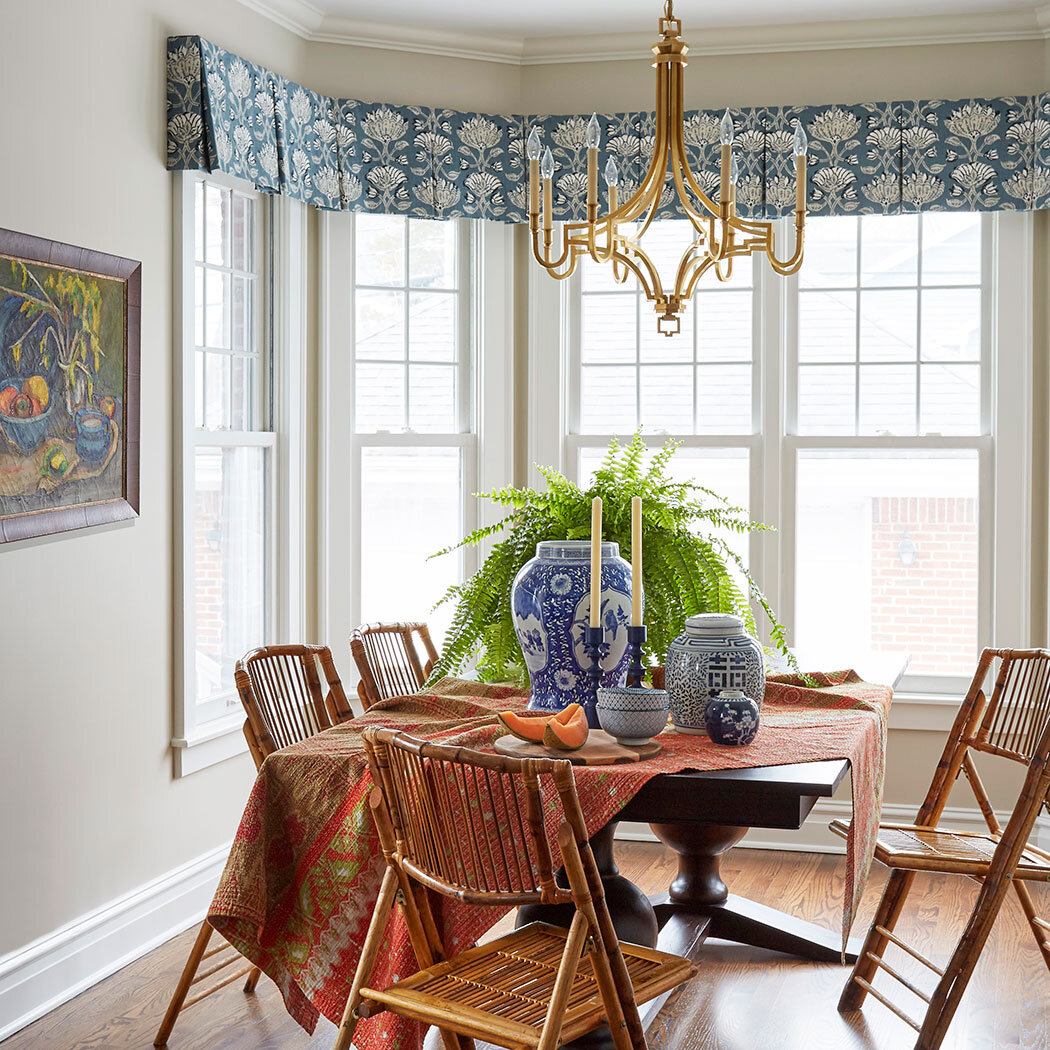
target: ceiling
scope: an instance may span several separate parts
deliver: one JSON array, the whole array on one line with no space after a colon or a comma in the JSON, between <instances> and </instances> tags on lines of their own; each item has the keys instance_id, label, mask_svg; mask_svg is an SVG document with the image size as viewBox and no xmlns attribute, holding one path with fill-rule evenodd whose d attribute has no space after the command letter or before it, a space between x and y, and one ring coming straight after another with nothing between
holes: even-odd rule
<instances>
[{"instance_id":1,"label":"ceiling","mask_svg":"<svg viewBox=\"0 0 1050 1050\"><path fill-rule=\"evenodd\" d=\"M475 0L239 0L243 4L310 40L529 65L637 57L639 44L654 39L664 0L490 0L486 6ZM791 0L734 0L717 4L709 0L675 0L674 14L684 21L684 35L694 55L756 53L907 44L961 43L1050 38L1050 0Z\"/></svg>"},{"instance_id":2,"label":"ceiling","mask_svg":"<svg viewBox=\"0 0 1050 1050\"><path fill-rule=\"evenodd\" d=\"M524 0L495 0L483 5L473 0L307 0L324 17L391 23L403 22L414 27L523 38L568 34L639 32L653 30L662 8L662 0ZM709 0L677 0L674 13L695 31L704 26L732 27L923 16L946 16L1028 11L1041 7L1044 0L796 0L786 5L783 0L736 0L732 3L713 3Z\"/></svg>"}]
</instances>

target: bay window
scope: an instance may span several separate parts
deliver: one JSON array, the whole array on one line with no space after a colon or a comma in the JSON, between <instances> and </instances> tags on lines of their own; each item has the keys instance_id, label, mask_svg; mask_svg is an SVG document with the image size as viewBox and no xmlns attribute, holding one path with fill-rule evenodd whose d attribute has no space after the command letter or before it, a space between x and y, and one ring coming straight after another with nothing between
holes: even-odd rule
<instances>
[{"instance_id":1,"label":"bay window","mask_svg":"<svg viewBox=\"0 0 1050 1050\"><path fill-rule=\"evenodd\" d=\"M541 275L531 281L533 319L561 301L561 350L550 352L542 319L531 341L531 374L557 369L564 378L559 392L536 386L530 395L532 457L554 462L585 484L613 435L625 438L640 424L651 448L674 436L683 446L671 462L677 474L709 487L779 531L734 539L788 628L789 641L808 666L836 666L888 654L910 659L901 693L957 695L969 678L981 645L1025 643L1027 405L1005 400L1004 390L1028 389L1028 338L1023 323L1030 219L1023 215L946 212L898 216L814 217L807 225L806 259L798 277L780 280L760 261L736 270L730 282L702 281L675 337L657 334L654 311L632 280L616 286L609 266L585 261L563 290ZM645 237L663 273L690 239L686 222L655 222ZM561 441L550 441L544 430L560 426ZM1003 513L1004 502L1016 501L1017 513Z\"/></svg>"}]
</instances>

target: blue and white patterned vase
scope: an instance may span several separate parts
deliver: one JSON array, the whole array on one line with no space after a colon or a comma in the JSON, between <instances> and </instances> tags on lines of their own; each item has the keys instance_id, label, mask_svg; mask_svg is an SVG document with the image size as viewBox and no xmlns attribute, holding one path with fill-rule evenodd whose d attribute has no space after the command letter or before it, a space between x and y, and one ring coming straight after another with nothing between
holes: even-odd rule
<instances>
[{"instance_id":1,"label":"blue and white patterned vase","mask_svg":"<svg viewBox=\"0 0 1050 1050\"><path fill-rule=\"evenodd\" d=\"M705 713L705 722L708 733L714 743L726 746L745 746L751 744L758 732L760 721L760 711L757 703L740 690L729 689L721 691L708 702Z\"/></svg>"},{"instance_id":2,"label":"blue and white patterned vase","mask_svg":"<svg viewBox=\"0 0 1050 1050\"><path fill-rule=\"evenodd\" d=\"M685 631L671 643L666 662L666 687L671 715L677 729L682 732L706 736L705 712L709 700L724 689L741 690L761 708L765 690L765 674L762 648L759 643L745 632L741 617L725 614L702 614L687 618Z\"/></svg>"},{"instance_id":3,"label":"blue and white patterned vase","mask_svg":"<svg viewBox=\"0 0 1050 1050\"><path fill-rule=\"evenodd\" d=\"M530 677L531 696L528 707L532 710L560 710L574 702L584 705L591 728L599 728L594 697L589 691L587 676L589 660L584 650L584 630L588 624L590 604L590 540L556 540L537 543L536 556L524 565L513 582L511 600L515 629ZM600 687L623 686L628 662L626 629L631 615L631 566L620 556L617 542L601 543L601 617L606 636Z\"/></svg>"}]
</instances>

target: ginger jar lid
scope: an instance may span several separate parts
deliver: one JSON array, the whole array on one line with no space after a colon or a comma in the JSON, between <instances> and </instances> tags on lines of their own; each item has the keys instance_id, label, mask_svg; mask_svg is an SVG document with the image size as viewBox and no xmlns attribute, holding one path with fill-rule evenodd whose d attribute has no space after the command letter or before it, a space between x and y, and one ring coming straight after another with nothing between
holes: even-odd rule
<instances>
[{"instance_id":1,"label":"ginger jar lid","mask_svg":"<svg viewBox=\"0 0 1050 1050\"><path fill-rule=\"evenodd\" d=\"M691 616L686 619L685 630L687 635L702 637L738 635L744 633L744 623L742 618L731 614L710 613Z\"/></svg>"}]
</instances>

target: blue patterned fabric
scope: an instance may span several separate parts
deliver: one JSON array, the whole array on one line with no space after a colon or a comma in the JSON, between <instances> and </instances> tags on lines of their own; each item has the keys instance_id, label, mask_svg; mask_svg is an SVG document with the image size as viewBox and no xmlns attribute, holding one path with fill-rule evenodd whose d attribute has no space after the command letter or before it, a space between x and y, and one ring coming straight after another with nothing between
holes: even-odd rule
<instances>
[{"instance_id":1,"label":"blue patterned fabric","mask_svg":"<svg viewBox=\"0 0 1050 1050\"><path fill-rule=\"evenodd\" d=\"M556 160L554 212L559 221L585 218L587 115L494 115L324 97L196 36L176 36L168 40L168 168L220 171L324 209L400 213L423 218L470 217L513 223L527 222L526 136L535 126ZM1032 210L1050 208L1050 92L1038 96L795 107L763 107L732 111L740 176L737 192L738 210L747 217L770 218L791 214L795 199L792 123L800 119L809 137L807 205L813 215L892 214L930 210ZM599 114L602 129L601 166L613 155L620 170L620 201L629 197L647 170L655 141L652 112ZM718 192L720 111L693 111L686 114L684 134L690 164L698 183L715 200ZM662 219L682 215L676 193L667 187L658 214ZM607 202L604 180L599 180L602 209Z\"/></svg>"}]
</instances>

